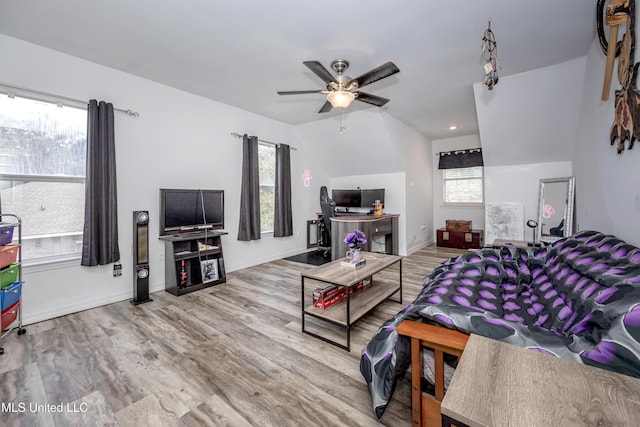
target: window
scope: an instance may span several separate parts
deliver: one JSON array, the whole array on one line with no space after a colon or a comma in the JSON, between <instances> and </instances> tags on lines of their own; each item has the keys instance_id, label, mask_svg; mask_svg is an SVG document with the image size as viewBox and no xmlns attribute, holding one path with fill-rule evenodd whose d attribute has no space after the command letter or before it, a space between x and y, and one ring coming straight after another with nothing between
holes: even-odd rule
<instances>
[{"instance_id":1,"label":"window","mask_svg":"<svg viewBox=\"0 0 640 427\"><path fill-rule=\"evenodd\" d=\"M2 213L18 214L22 221L22 259L44 261L80 256L82 248L82 235L84 219L84 194L87 114L85 109L57 105L53 103L18 97L0 97L0 208ZM8 216L5 221L14 221ZM14 240L18 237L14 232Z\"/></svg>"},{"instance_id":2,"label":"window","mask_svg":"<svg viewBox=\"0 0 640 427\"><path fill-rule=\"evenodd\" d=\"M483 166L477 166L475 167L463 168L443 169L444 193L444 204L483 204Z\"/></svg>"},{"instance_id":3,"label":"window","mask_svg":"<svg viewBox=\"0 0 640 427\"><path fill-rule=\"evenodd\" d=\"M274 226L275 196L275 146L263 144L259 144L259 176L260 198L260 222L261 232L273 232Z\"/></svg>"}]
</instances>

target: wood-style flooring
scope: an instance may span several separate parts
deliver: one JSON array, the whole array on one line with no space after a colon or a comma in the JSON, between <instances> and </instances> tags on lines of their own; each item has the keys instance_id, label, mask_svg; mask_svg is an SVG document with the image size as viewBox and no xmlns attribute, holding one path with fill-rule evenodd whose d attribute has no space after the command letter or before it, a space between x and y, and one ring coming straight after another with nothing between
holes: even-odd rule
<instances>
[{"instance_id":1,"label":"wood-style flooring","mask_svg":"<svg viewBox=\"0 0 640 427\"><path fill-rule=\"evenodd\" d=\"M413 300L418 293L423 279L441 261L462 252L429 246L403 259L403 305L387 300L354 325L351 335L351 353L301 332L300 272L314 266L282 260L267 263L228 274L227 283L179 297L163 292L152 293L153 302L136 306L124 301L27 326L27 334L19 337L14 331L1 341L6 353L0 356L0 425L5 426L275 426L410 426L410 390L408 378L400 383L386 412L380 420L375 417L366 385L359 371L359 353L380 325Z\"/></svg>"}]
</instances>

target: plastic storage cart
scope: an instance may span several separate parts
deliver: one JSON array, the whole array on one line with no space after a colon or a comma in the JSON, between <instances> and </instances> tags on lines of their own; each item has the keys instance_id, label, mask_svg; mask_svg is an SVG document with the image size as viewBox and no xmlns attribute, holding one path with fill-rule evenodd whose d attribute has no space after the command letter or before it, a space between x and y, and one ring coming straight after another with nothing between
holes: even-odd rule
<instances>
[{"instance_id":1,"label":"plastic storage cart","mask_svg":"<svg viewBox=\"0 0 640 427\"><path fill-rule=\"evenodd\" d=\"M22 318L21 295L23 283L22 280L22 267L21 263L22 257L21 244L22 234L20 217L13 214L0 214L0 258L0 305L1 309L0 330L0 354L4 354L4 349L2 346L2 339L16 328L18 336L27 332L22 326ZM16 228L18 235L16 244L12 243L14 234ZM4 222L5 217L13 218L11 222Z\"/></svg>"}]
</instances>

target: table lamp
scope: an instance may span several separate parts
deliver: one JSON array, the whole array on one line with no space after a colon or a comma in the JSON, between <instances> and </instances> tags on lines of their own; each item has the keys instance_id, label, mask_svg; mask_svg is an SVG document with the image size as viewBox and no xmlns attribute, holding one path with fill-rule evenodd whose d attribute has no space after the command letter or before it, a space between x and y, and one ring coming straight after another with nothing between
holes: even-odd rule
<instances>
[{"instance_id":1,"label":"table lamp","mask_svg":"<svg viewBox=\"0 0 640 427\"><path fill-rule=\"evenodd\" d=\"M533 247L541 247L541 244L536 242L536 230L538 226L538 222L534 220L528 220L526 224L532 229L532 238L533 236L532 242L528 242L527 245Z\"/></svg>"}]
</instances>

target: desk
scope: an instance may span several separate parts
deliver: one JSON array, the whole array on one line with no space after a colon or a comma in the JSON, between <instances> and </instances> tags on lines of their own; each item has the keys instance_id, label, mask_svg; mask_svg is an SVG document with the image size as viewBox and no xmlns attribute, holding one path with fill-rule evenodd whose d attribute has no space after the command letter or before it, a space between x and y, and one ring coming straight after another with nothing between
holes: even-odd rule
<instances>
[{"instance_id":1,"label":"desk","mask_svg":"<svg viewBox=\"0 0 640 427\"><path fill-rule=\"evenodd\" d=\"M381 216L365 215L352 215L336 216L331 218L331 239L332 261L344 257L346 252L349 248L344 242L344 236L349 232L360 230L364 232L367 238L367 244L362 247L362 251L371 251L372 243L380 239L384 239L385 253L388 254L398 255L398 221L399 215L395 214L386 214Z\"/></svg>"},{"instance_id":2,"label":"desk","mask_svg":"<svg viewBox=\"0 0 640 427\"><path fill-rule=\"evenodd\" d=\"M455 425L465 424L469 426L564 426L640 426L640 379L627 376L543 354L531 350L472 334L467 344L441 405L444 427L450 420Z\"/></svg>"}]
</instances>

